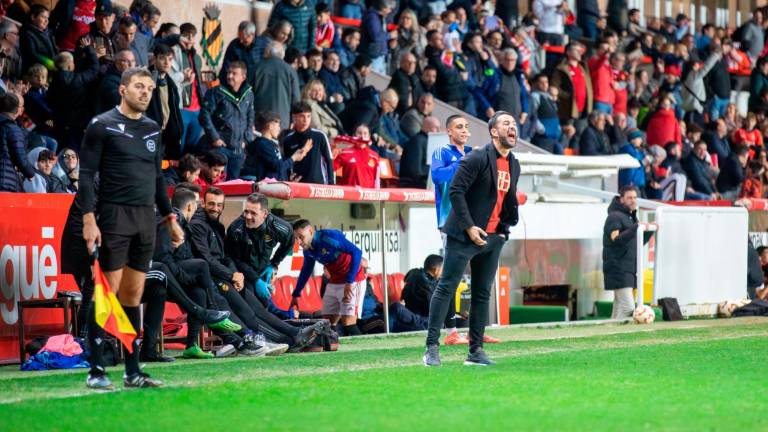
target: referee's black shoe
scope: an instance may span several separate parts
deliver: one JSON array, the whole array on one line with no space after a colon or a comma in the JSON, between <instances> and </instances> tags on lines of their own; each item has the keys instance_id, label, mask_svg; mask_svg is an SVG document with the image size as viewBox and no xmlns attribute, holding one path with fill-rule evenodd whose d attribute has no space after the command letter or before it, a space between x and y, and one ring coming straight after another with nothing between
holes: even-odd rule
<instances>
[{"instance_id":1,"label":"referee's black shoe","mask_svg":"<svg viewBox=\"0 0 768 432\"><path fill-rule=\"evenodd\" d=\"M146 352L142 350L140 354L140 362L161 362L163 363L168 362L174 362L176 358L164 356L157 352Z\"/></svg>"},{"instance_id":2,"label":"referee's black shoe","mask_svg":"<svg viewBox=\"0 0 768 432\"><path fill-rule=\"evenodd\" d=\"M107 375L105 369L100 366L95 366L89 371L86 382L87 387L96 390L112 390L114 387L111 381Z\"/></svg>"},{"instance_id":3,"label":"referee's black shoe","mask_svg":"<svg viewBox=\"0 0 768 432\"><path fill-rule=\"evenodd\" d=\"M157 380L152 378L147 374L143 372L138 372L128 376L124 376L124 387L129 388L142 388L159 387L163 385L162 381Z\"/></svg>"}]
</instances>

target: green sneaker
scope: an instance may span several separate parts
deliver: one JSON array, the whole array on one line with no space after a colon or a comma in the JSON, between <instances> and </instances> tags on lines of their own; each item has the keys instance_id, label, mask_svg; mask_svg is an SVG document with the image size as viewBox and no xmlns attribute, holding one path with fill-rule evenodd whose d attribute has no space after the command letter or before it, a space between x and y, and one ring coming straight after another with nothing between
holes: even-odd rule
<instances>
[{"instance_id":1,"label":"green sneaker","mask_svg":"<svg viewBox=\"0 0 768 432\"><path fill-rule=\"evenodd\" d=\"M186 359L211 359L215 357L214 354L204 351L196 344L184 350L181 356Z\"/></svg>"},{"instance_id":2,"label":"green sneaker","mask_svg":"<svg viewBox=\"0 0 768 432\"><path fill-rule=\"evenodd\" d=\"M208 324L209 329L216 329L234 332L240 331L243 327L227 318L223 320L215 323Z\"/></svg>"}]
</instances>

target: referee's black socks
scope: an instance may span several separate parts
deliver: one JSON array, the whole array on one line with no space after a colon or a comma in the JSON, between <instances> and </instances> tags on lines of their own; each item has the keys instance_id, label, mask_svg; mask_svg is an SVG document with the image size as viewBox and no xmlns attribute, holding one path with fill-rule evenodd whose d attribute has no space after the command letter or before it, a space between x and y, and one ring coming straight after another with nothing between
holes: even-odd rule
<instances>
[{"instance_id":1,"label":"referee's black socks","mask_svg":"<svg viewBox=\"0 0 768 432\"><path fill-rule=\"evenodd\" d=\"M89 360L91 364L92 371L95 371L98 367L105 368L103 355L105 340L105 331L97 323L95 317L95 303L91 302L89 306L87 318L87 339L90 352L90 356Z\"/></svg>"},{"instance_id":2,"label":"referee's black socks","mask_svg":"<svg viewBox=\"0 0 768 432\"><path fill-rule=\"evenodd\" d=\"M133 343L133 352L129 353L126 349L125 367L126 375L129 376L134 374L140 372L139 363L139 353L141 341L137 336ZM141 321L140 306L128 306L122 305L123 308L134 329L139 332L141 328Z\"/></svg>"}]
</instances>

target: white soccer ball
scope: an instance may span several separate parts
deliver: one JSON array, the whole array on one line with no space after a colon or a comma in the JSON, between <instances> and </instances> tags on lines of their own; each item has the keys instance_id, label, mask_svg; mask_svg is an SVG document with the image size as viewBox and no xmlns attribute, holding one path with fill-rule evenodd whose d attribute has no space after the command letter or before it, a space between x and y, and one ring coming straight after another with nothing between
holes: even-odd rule
<instances>
[{"instance_id":1,"label":"white soccer ball","mask_svg":"<svg viewBox=\"0 0 768 432\"><path fill-rule=\"evenodd\" d=\"M718 315L721 317L731 317L733 312L739 305L738 301L728 300L718 305Z\"/></svg>"},{"instance_id":2,"label":"white soccer ball","mask_svg":"<svg viewBox=\"0 0 768 432\"><path fill-rule=\"evenodd\" d=\"M648 324L653 323L655 319L655 315L654 311L650 306L644 305L640 305L634 310L633 314L633 318L635 323L642 324Z\"/></svg>"}]
</instances>

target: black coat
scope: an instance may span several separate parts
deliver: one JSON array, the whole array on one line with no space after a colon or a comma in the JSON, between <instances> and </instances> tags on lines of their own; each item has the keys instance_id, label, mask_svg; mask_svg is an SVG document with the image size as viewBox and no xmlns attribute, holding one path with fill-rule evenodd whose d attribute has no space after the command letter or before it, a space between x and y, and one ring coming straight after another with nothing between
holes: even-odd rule
<instances>
[{"instance_id":1,"label":"black coat","mask_svg":"<svg viewBox=\"0 0 768 432\"><path fill-rule=\"evenodd\" d=\"M55 128L59 129L65 127L71 127L84 130L91 118L93 103L90 97L89 86L98 78L99 68L98 58L93 48L89 46L83 50L84 58L77 69L73 72L60 70L54 74L48 93L49 105L53 111Z\"/></svg>"},{"instance_id":2,"label":"black coat","mask_svg":"<svg viewBox=\"0 0 768 432\"><path fill-rule=\"evenodd\" d=\"M166 224L161 223L158 219L157 231L153 259L154 261L163 263L182 286L188 286L194 284L195 280L179 267L178 263L187 260L194 258L190 241L185 241L178 247L174 249L172 245L171 237ZM178 209L174 208L173 210L177 217L177 220L185 235L185 239L189 240L191 236L189 229L189 224Z\"/></svg>"},{"instance_id":3,"label":"black coat","mask_svg":"<svg viewBox=\"0 0 768 432\"><path fill-rule=\"evenodd\" d=\"M409 271L405 276L405 284L401 296L405 303L406 308L414 313L425 317L429 315L429 309L432 295L436 286L437 281L422 268L417 268Z\"/></svg>"},{"instance_id":4,"label":"black coat","mask_svg":"<svg viewBox=\"0 0 768 432\"><path fill-rule=\"evenodd\" d=\"M716 181L717 190L721 193L731 191L735 189L739 189L745 178L745 171L740 162L736 154L732 153L728 158L721 162L720 171Z\"/></svg>"},{"instance_id":5,"label":"black coat","mask_svg":"<svg viewBox=\"0 0 768 432\"><path fill-rule=\"evenodd\" d=\"M579 141L579 155L583 156L606 155L610 153L610 146L607 134L603 131L599 131L591 125L583 131Z\"/></svg>"},{"instance_id":6,"label":"black coat","mask_svg":"<svg viewBox=\"0 0 768 432\"><path fill-rule=\"evenodd\" d=\"M183 132L183 122L181 117L180 100L180 95L175 83L167 73L164 80L168 88L168 96L169 116L168 121L165 127L162 131L162 141L164 148L164 159L178 160L182 156L180 143ZM158 123L162 127L163 120L162 115L162 105L160 95L160 78L155 70L151 70L156 84L149 106L146 112L147 116Z\"/></svg>"},{"instance_id":7,"label":"black coat","mask_svg":"<svg viewBox=\"0 0 768 432\"><path fill-rule=\"evenodd\" d=\"M195 213L190 222L189 229L192 248L195 257L205 260L210 266L211 275L215 278L231 282L232 276L238 271L233 261L225 255L225 226L218 221L211 221L202 207Z\"/></svg>"},{"instance_id":8,"label":"black coat","mask_svg":"<svg viewBox=\"0 0 768 432\"><path fill-rule=\"evenodd\" d=\"M247 70L247 76L246 83L252 83L253 81L256 67L262 59L256 57L256 44L252 43L246 47L238 40L240 39L234 38L227 47L219 74L219 79L221 83L225 83L229 65L232 61L241 61L245 63Z\"/></svg>"},{"instance_id":9,"label":"black coat","mask_svg":"<svg viewBox=\"0 0 768 432\"><path fill-rule=\"evenodd\" d=\"M400 162L399 181L400 188L415 188L426 189L428 179L430 172L430 167L427 162L427 154L428 136L425 132L420 132L409 140L404 147Z\"/></svg>"},{"instance_id":10,"label":"black coat","mask_svg":"<svg viewBox=\"0 0 768 432\"><path fill-rule=\"evenodd\" d=\"M343 96L345 101L349 101L357 97L358 92L365 86L365 79L358 74L353 67L345 68L341 73L341 81L343 88Z\"/></svg>"},{"instance_id":11,"label":"black coat","mask_svg":"<svg viewBox=\"0 0 768 432\"><path fill-rule=\"evenodd\" d=\"M268 266L272 266L275 270L293 248L294 242L294 236L291 224L269 213L261 227L254 229L248 229L245 224L244 216L240 216L231 223L226 232L225 249L228 255L234 262L239 272L243 273L247 281L255 283L259 279L261 274ZM279 243L280 247L272 254Z\"/></svg>"},{"instance_id":12,"label":"black coat","mask_svg":"<svg viewBox=\"0 0 768 432\"><path fill-rule=\"evenodd\" d=\"M254 176L257 183L265 178L273 178L280 181L288 181L294 164L293 158L289 157L283 158L280 151L280 144L263 136L257 138L246 145L246 158L241 172L241 176Z\"/></svg>"},{"instance_id":13,"label":"black coat","mask_svg":"<svg viewBox=\"0 0 768 432\"><path fill-rule=\"evenodd\" d=\"M42 64L50 70L53 65L53 60L58 52L53 36L49 30L41 31L30 24L23 27L20 38L20 51L22 62L22 67L25 72L32 66L37 63Z\"/></svg>"},{"instance_id":14,"label":"black coat","mask_svg":"<svg viewBox=\"0 0 768 432\"><path fill-rule=\"evenodd\" d=\"M96 107L95 114L100 114L109 110L119 105L121 101L121 97L119 93L119 87L121 79L121 73L113 65L109 65L105 74L102 76L98 86L98 94L96 97Z\"/></svg>"},{"instance_id":15,"label":"black coat","mask_svg":"<svg viewBox=\"0 0 768 432\"><path fill-rule=\"evenodd\" d=\"M313 145L308 154L299 162L294 164L293 171L296 174L301 176L301 183L330 184L335 184L334 175L333 162L330 151L330 145L326 136L322 131L311 128L302 133L291 130L283 139L282 144L284 157L290 157L297 151L303 147L308 139L312 139ZM326 179L323 178L323 169L325 170Z\"/></svg>"},{"instance_id":16,"label":"black coat","mask_svg":"<svg viewBox=\"0 0 768 432\"><path fill-rule=\"evenodd\" d=\"M637 222L636 211L631 211L620 202L616 196L608 207L608 216L605 222L603 240L603 261L604 285L606 290L612 290L636 286L636 244ZM617 229L620 233L615 239L611 240L611 233Z\"/></svg>"},{"instance_id":17,"label":"black coat","mask_svg":"<svg viewBox=\"0 0 768 432\"><path fill-rule=\"evenodd\" d=\"M392 78L389 84L389 88L391 88L397 92L399 100L396 112L401 115L412 106L416 105L417 101L417 91L420 91L420 80L417 72L409 76L402 69L398 69L392 74ZM411 101L409 104L409 98L410 97Z\"/></svg>"},{"instance_id":18,"label":"black coat","mask_svg":"<svg viewBox=\"0 0 768 432\"><path fill-rule=\"evenodd\" d=\"M458 241L471 242L465 230L475 225L482 229L486 228L496 203L498 193L497 189L498 173L496 159L500 156L492 143L475 150L466 155L460 162L449 189L449 193L452 209L443 228L443 232ZM511 227L516 225L519 219L517 193L517 184L520 174L520 165L511 151L507 157L510 168L510 186L503 203L497 233L506 235Z\"/></svg>"},{"instance_id":19,"label":"black coat","mask_svg":"<svg viewBox=\"0 0 768 432\"><path fill-rule=\"evenodd\" d=\"M0 115L0 191L5 192L22 192L22 186L19 174L20 172L24 178L32 178L35 174L35 167L27 161L26 142L23 132L11 119L4 115Z\"/></svg>"},{"instance_id":20,"label":"black coat","mask_svg":"<svg viewBox=\"0 0 768 432\"><path fill-rule=\"evenodd\" d=\"M686 173L690 186L697 192L708 194L714 194L715 190L709 175L709 164L705 161L700 159L692 152L687 158L683 159L682 163Z\"/></svg>"}]
</instances>

